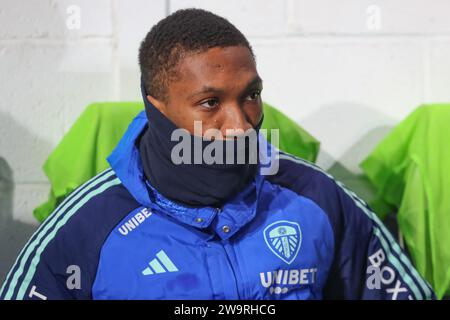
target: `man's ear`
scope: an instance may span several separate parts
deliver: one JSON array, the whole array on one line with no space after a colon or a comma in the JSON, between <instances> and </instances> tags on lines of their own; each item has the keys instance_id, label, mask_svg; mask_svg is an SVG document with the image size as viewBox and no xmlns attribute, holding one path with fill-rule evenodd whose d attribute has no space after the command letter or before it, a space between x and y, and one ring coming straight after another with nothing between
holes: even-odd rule
<instances>
[{"instance_id":1,"label":"man's ear","mask_svg":"<svg viewBox=\"0 0 450 320\"><path fill-rule=\"evenodd\" d=\"M164 102L159 100L156 98L150 95L147 95L146 97L148 101L156 107L163 115L167 116L166 113L166 106Z\"/></svg>"}]
</instances>

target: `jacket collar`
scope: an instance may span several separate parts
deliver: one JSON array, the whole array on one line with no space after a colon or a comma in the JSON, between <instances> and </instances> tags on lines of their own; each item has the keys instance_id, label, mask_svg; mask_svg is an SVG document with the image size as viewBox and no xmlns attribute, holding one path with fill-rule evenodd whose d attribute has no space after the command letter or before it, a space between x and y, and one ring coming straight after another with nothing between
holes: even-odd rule
<instances>
[{"instance_id":1,"label":"jacket collar","mask_svg":"<svg viewBox=\"0 0 450 320\"><path fill-rule=\"evenodd\" d=\"M139 203L143 206L162 211L173 218L183 223L199 228L204 228L211 227L223 239L227 239L234 234L242 227L254 218L256 214L259 195L264 180L262 175L258 172L254 180L241 192L225 204L222 208L204 207L194 208L185 206L170 200L165 197L146 181L143 171L140 155L136 144L136 140L145 128L148 121L145 111L141 111L134 119L121 139L116 147L107 159L111 167L124 186ZM260 138L264 139L260 134Z\"/></svg>"}]
</instances>

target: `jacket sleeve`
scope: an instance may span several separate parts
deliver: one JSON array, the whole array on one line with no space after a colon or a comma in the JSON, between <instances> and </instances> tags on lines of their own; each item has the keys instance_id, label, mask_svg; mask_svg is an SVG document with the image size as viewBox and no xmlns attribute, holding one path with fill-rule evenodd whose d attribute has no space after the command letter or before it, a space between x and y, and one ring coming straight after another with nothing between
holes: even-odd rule
<instances>
[{"instance_id":1,"label":"jacket sleeve","mask_svg":"<svg viewBox=\"0 0 450 320\"><path fill-rule=\"evenodd\" d=\"M7 277L0 292L0 298L17 300L28 299L92 299L92 287L97 275L97 270L101 249L107 238L117 224L131 211L139 207L120 182L111 169L107 169L73 191L42 224L24 247Z\"/></svg>"},{"instance_id":2,"label":"jacket sleeve","mask_svg":"<svg viewBox=\"0 0 450 320\"><path fill-rule=\"evenodd\" d=\"M40 226L22 250L6 279L0 294L0 298L17 300L28 299L38 300L69 299L92 299L92 284L95 279L100 249L112 226L117 220L113 220L109 224L107 217L114 214L107 214L114 211L109 207L105 207L100 201L94 199L82 205L83 201L78 199L76 193L69 196Z\"/></svg>"},{"instance_id":3,"label":"jacket sleeve","mask_svg":"<svg viewBox=\"0 0 450 320\"><path fill-rule=\"evenodd\" d=\"M81 256L80 251L68 237L64 228L55 234L45 228L51 224L45 222L36 232L23 249L6 279L0 294L0 299L15 300L44 300L89 299L90 295L89 276L87 275L85 255Z\"/></svg>"},{"instance_id":4,"label":"jacket sleeve","mask_svg":"<svg viewBox=\"0 0 450 320\"><path fill-rule=\"evenodd\" d=\"M435 295L431 287L419 274L393 237L378 218L371 210L366 203L338 182L334 182L336 186L332 196L334 204L330 206L334 212L329 213L335 233L335 252L334 259L323 298L334 299L364 299L397 300L435 299Z\"/></svg>"}]
</instances>

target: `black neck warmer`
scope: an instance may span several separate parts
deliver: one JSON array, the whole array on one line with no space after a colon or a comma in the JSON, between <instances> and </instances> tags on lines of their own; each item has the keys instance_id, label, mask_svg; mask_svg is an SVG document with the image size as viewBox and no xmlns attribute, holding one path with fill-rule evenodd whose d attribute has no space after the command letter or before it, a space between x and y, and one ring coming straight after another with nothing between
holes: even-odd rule
<instances>
[{"instance_id":1,"label":"black neck warmer","mask_svg":"<svg viewBox=\"0 0 450 320\"><path fill-rule=\"evenodd\" d=\"M240 148L246 155L246 163L240 165L236 160L236 151L233 164L224 163L220 164L215 163L211 164L194 164L192 155L190 164L183 163L174 165L171 158L172 150L180 141L171 141L172 132L177 129L176 125L172 122L147 100L147 94L142 80L141 83L141 90L149 125L140 137L139 145L140 155L145 176L153 187L160 193L167 198L180 203L195 207L204 206L220 206L244 188L255 176L257 169L257 163L249 163L249 156L258 158L258 151L252 152L247 139L245 145L245 150L238 146L236 140L223 140L219 142L224 144L223 159L226 159L226 144L232 143L236 149ZM200 143L202 152L213 141L203 141L202 137L195 136L190 134L192 150L194 150L194 143ZM262 119L255 130L258 132L262 123Z\"/></svg>"}]
</instances>

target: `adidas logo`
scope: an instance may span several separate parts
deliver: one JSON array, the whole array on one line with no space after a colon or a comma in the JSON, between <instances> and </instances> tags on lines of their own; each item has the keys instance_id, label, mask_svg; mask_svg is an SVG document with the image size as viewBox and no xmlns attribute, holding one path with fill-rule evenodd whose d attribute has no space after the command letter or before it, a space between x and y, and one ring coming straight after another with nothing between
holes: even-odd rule
<instances>
[{"instance_id":1,"label":"adidas logo","mask_svg":"<svg viewBox=\"0 0 450 320\"><path fill-rule=\"evenodd\" d=\"M142 272L143 276L151 275L155 273L175 272L179 271L178 269L163 250L160 250L156 255L157 258L155 258L149 262L149 267L145 268Z\"/></svg>"}]
</instances>

